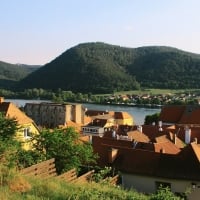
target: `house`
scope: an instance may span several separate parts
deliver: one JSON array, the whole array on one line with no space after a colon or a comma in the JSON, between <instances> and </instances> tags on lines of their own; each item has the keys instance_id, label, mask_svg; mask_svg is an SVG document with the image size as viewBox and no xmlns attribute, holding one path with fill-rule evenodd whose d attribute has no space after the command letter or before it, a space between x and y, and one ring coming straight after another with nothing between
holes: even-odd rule
<instances>
[{"instance_id":1,"label":"house","mask_svg":"<svg viewBox=\"0 0 200 200\"><path fill-rule=\"evenodd\" d=\"M169 187L171 191L182 196L189 188L191 192L188 197L190 199L198 199L200 192L200 147L194 142L189 144L182 149L178 149L175 144L169 141L154 143L144 143L139 142L135 144L134 141L108 138L102 137L93 137L92 145L95 153L99 155L98 163L101 167L105 166L109 166L116 170L120 171L122 179L122 186L127 189L133 188L140 192L147 193L153 193L158 189L160 185ZM157 140L165 140L160 138Z\"/></svg>"},{"instance_id":2,"label":"house","mask_svg":"<svg viewBox=\"0 0 200 200\"><path fill-rule=\"evenodd\" d=\"M33 134L39 134L39 130L34 121L23 112L14 104L10 102L4 102L4 98L2 97L0 97L0 112L4 113L6 118L14 119L16 120L18 125L19 125L19 129L16 134L15 136L17 140L21 141L25 150L28 150L32 148L32 144L30 140Z\"/></svg>"},{"instance_id":3,"label":"house","mask_svg":"<svg viewBox=\"0 0 200 200\"><path fill-rule=\"evenodd\" d=\"M44 102L46 103L27 103L24 108L25 113L34 120L37 125L42 127L49 128L57 128L62 126L67 128L67 124L70 124L70 122L74 122L74 123L82 125L84 124L85 108L80 104L66 104L52 103L48 103Z\"/></svg>"},{"instance_id":4,"label":"house","mask_svg":"<svg viewBox=\"0 0 200 200\"><path fill-rule=\"evenodd\" d=\"M187 146L181 151L177 154L167 154L162 152L158 153L149 151L145 151L130 149L119 149L118 154L113 162L114 169L119 169L122 175L122 185L126 188L134 188L138 191L146 193L151 193L156 192L160 185L169 187L175 194L183 195L189 189L191 193L188 195L188 199L193 199L191 200L199 199L200 191L200 176L199 172L200 168L199 163L200 149L198 145L194 143L192 143Z\"/></svg>"},{"instance_id":5,"label":"house","mask_svg":"<svg viewBox=\"0 0 200 200\"><path fill-rule=\"evenodd\" d=\"M91 117L92 121L86 125L84 126L82 126L82 133L87 135L102 136L108 131L114 130L116 126L123 126L121 125L132 126L134 123L134 121L132 116L126 112L100 111L90 110L92 111L87 110L89 111L86 111L86 115Z\"/></svg>"},{"instance_id":6,"label":"house","mask_svg":"<svg viewBox=\"0 0 200 200\"><path fill-rule=\"evenodd\" d=\"M103 134L107 131L111 130L115 124L115 120L112 115L108 114L102 114L104 115L99 115L91 117L92 119L92 121L88 124L84 126L82 126L82 132L84 135L99 136L103 136Z\"/></svg>"}]
</instances>

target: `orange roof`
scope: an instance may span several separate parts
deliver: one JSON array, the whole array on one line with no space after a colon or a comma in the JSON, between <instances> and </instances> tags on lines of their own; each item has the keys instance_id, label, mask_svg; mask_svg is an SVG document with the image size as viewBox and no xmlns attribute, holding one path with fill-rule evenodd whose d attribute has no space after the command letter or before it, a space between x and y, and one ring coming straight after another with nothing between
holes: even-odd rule
<instances>
[{"instance_id":1,"label":"orange roof","mask_svg":"<svg viewBox=\"0 0 200 200\"><path fill-rule=\"evenodd\" d=\"M195 142L191 143L191 146L196 156L196 157L200 163L200 150L199 146L195 143L193 143Z\"/></svg>"},{"instance_id":2,"label":"orange roof","mask_svg":"<svg viewBox=\"0 0 200 200\"><path fill-rule=\"evenodd\" d=\"M168 154L176 154L180 152L180 149L173 143L167 139L168 140L164 142L154 143L154 146L155 152L162 152Z\"/></svg>"},{"instance_id":3,"label":"orange roof","mask_svg":"<svg viewBox=\"0 0 200 200\"><path fill-rule=\"evenodd\" d=\"M6 117L11 118L12 118L16 119L19 125L28 124L26 123L31 123L34 121L30 118L24 113L16 106L13 103L9 102L4 102L0 104L0 112L3 112L4 113Z\"/></svg>"},{"instance_id":4,"label":"orange roof","mask_svg":"<svg viewBox=\"0 0 200 200\"><path fill-rule=\"evenodd\" d=\"M129 138L130 138L135 141L140 142L149 142L150 140L146 135L137 130L133 131L131 131L127 133L128 137Z\"/></svg>"},{"instance_id":5,"label":"orange roof","mask_svg":"<svg viewBox=\"0 0 200 200\"><path fill-rule=\"evenodd\" d=\"M79 124L72 121L67 121L66 123L67 127L74 127L76 131L80 131L81 129L82 124Z\"/></svg>"}]
</instances>

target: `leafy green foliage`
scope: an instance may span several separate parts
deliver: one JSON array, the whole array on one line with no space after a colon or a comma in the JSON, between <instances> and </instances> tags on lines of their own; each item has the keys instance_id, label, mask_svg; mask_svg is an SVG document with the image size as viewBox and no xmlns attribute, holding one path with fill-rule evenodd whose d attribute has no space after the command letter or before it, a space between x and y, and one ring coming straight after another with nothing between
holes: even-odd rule
<instances>
[{"instance_id":1,"label":"leafy green foliage","mask_svg":"<svg viewBox=\"0 0 200 200\"><path fill-rule=\"evenodd\" d=\"M156 113L154 114L145 116L144 124L147 125L151 125L153 123L158 124L158 120L159 120L160 113Z\"/></svg>"},{"instance_id":2,"label":"leafy green foliage","mask_svg":"<svg viewBox=\"0 0 200 200\"><path fill-rule=\"evenodd\" d=\"M168 187L160 187L158 191L156 192L158 193L153 194L150 196L150 200L179 200L183 199L179 197L174 195L170 190Z\"/></svg>"},{"instance_id":3,"label":"leafy green foliage","mask_svg":"<svg viewBox=\"0 0 200 200\"><path fill-rule=\"evenodd\" d=\"M4 114L1 111L0 114L0 139L3 141L5 141L13 137L17 130L18 130L17 125L17 121L14 119L5 118Z\"/></svg>"},{"instance_id":4,"label":"leafy green foliage","mask_svg":"<svg viewBox=\"0 0 200 200\"><path fill-rule=\"evenodd\" d=\"M16 154L18 150L19 149L21 148L20 143L16 140L15 140L14 136L17 130L18 130L17 123L15 119L11 119L5 118L4 114L0 112L0 160L1 164L5 165L6 166L11 167L16 164L17 159Z\"/></svg>"},{"instance_id":5,"label":"leafy green foliage","mask_svg":"<svg viewBox=\"0 0 200 200\"><path fill-rule=\"evenodd\" d=\"M102 169L100 169L94 173L92 177L93 181L98 182L96 183L103 181L104 178L105 180L106 176L108 176L112 169L111 167L105 167Z\"/></svg>"},{"instance_id":6,"label":"leafy green foliage","mask_svg":"<svg viewBox=\"0 0 200 200\"><path fill-rule=\"evenodd\" d=\"M61 173L73 168L79 169L82 165L86 166L95 162L95 156L93 153L92 146L88 143L84 143L79 140L79 136L77 132L72 128L70 127L71 128L61 129L56 129L52 131L48 130L43 130L40 134L36 136L32 139L36 141L35 146L35 150L42 154L47 158L45 159L55 158L56 168L58 173Z\"/></svg>"}]
</instances>

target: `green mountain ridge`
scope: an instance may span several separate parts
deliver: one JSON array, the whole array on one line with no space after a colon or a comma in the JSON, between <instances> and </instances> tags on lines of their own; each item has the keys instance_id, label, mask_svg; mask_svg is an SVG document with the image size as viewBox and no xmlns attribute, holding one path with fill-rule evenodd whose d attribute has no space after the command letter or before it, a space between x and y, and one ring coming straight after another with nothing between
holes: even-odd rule
<instances>
[{"instance_id":1,"label":"green mountain ridge","mask_svg":"<svg viewBox=\"0 0 200 200\"><path fill-rule=\"evenodd\" d=\"M19 81L24 78L29 74L38 69L40 66L29 65L19 64L11 64L1 61L0 62L0 87L3 88L9 88L14 86Z\"/></svg>"},{"instance_id":2,"label":"green mountain ridge","mask_svg":"<svg viewBox=\"0 0 200 200\"><path fill-rule=\"evenodd\" d=\"M94 43L83 43L69 49L55 59L27 76L18 83L18 88L39 88L56 90L60 88L63 90L70 90L74 92L91 93L109 93L114 91L131 90L139 89L140 87L151 88L164 88L171 89L194 88L200 88L200 76L198 75L200 72L200 55L187 52L171 47L161 46L154 46L134 48L129 48L98 42Z\"/></svg>"}]
</instances>

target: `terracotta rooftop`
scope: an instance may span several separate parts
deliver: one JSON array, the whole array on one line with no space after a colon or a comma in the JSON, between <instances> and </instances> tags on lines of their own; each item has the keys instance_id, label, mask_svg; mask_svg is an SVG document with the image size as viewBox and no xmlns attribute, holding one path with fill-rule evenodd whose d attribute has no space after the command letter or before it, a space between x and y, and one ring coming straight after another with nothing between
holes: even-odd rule
<instances>
[{"instance_id":1,"label":"terracotta rooftop","mask_svg":"<svg viewBox=\"0 0 200 200\"><path fill-rule=\"evenodd\" d=\"M160 116L160 120L164 123L182 124L189 124L200 125L200 117L199 119L200 113L200 106L198 105L172 105L168 106L164 106L161 111Z\"/></svg>"},{"instance_id":2,"label":"terracotta rooftop","mask_svg":"<svg viewBox=\"0 0 200 200\"><path fill-rule=\"evenodd\" d=\"M175 155L169 154L157 153L153 152L134 149L119 149L118 156L115 160L113 164L116 168L123 172L151 176L181 179L196 180L200 180L200 176L199 172L200 168L199 161L197 158L196 154L199 149L196 144L191 144L186 147L186 153L181 152Z\"/></svg>"},{"instance_id":3,"label":"terracotta rooftop","mask_svg":"<svg viewBox=\"0 0 200 200\"><path fill-rule=\"evenodd\" d=\"M146 143L150 142L150 140L146 135L141 132L137 130L133 130L135 131L131 131L127 133L128 137L129 138L135 141L140 142L146 142Z\"/></svg>"},{"instance_id":4,"label":"terracotta rooftop","mask_svg":"<svg viewBox=\"0 0 200 200\"><path fill-rule=\"evenodd\" d=\"M184 111L178 123L181 124L199 124L200 126L200 117L199 119L200 113L200 106L196 106L192 105L194 106L186 106Z\"/></svg>"},{"instance_id":5,"label":"terracotta rooftop","mask_svg":"<svg viewBox=\"0 0 200 200\"><path fill-rule=\"evenodd\" d=\"M160 117L159 117L162 122L173 123L178 123L181 118L186 106L182 105L178 106L168 105L170 106L166 106L162 107L160 115Z\"/></svg>"},{"instance_id":6,"label":"terracotta rooftop","mask_svg":"<svg viewBox=\"0 0 200 200\"><path fill-rule=\"evenodd\" d=\"M24 113L16 106L13 103L9 102L2 102L0 105L0 112L4 113L6 117L11 118L12 118L16 119L19 125L28 124L26 123L31 123L34 121L30 118Z\"/></svg>"}]
</instances>

